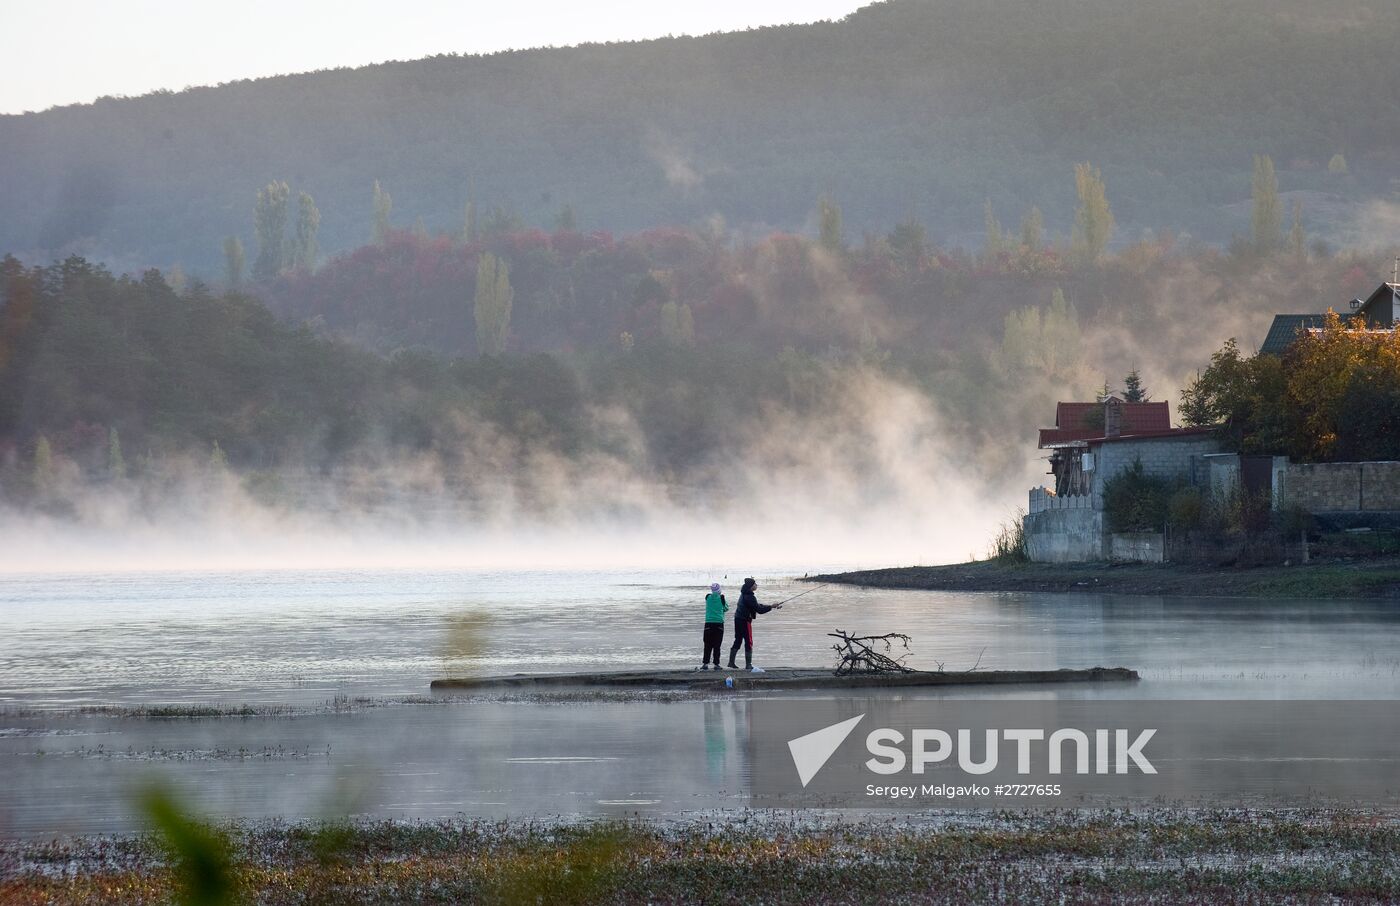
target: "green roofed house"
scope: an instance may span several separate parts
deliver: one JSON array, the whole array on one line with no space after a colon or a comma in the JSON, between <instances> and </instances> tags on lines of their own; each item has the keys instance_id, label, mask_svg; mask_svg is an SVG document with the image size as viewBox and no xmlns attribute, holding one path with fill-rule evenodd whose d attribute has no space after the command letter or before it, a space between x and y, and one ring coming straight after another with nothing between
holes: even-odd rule
<instances>
[{"instance_id":1,"label":"green roofed house","mask_svg":"<svg viewBox=\"0 0 1400 906\"><path fill-rule=\"evenodd\" d=\"M1359 318L1363 319L1369 330L1394 330L1396 295L1400 288L1400 283L1382 283L1366 300L1354 299L1350 304L1350 311L1338 314L1344 322ZM1274 319L1266 336L1259 349L1259 353L1281 356L1303 331L1319 330L1324 326L1325 314L1277 314Z\"/></svg>"}]
</instances>

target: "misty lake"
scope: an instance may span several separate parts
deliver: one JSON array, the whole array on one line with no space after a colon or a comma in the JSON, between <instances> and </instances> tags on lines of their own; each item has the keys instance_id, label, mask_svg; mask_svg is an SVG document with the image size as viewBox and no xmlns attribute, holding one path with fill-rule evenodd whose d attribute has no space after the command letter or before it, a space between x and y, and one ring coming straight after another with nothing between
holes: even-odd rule
<instances>
[{"instance_id":1,"label":"misty lake","mask_svg":"<svg viewBox=\"0 0 1400 906\"><path fill-rule=\"evenodd\" d=\"M675 701L393 703L427 695L429 680L442 676L698 665L703 587L718 578L733 602L742 574L688 570L634 572L270 572L4 576L0 581L0 759L0 833L34 835L131 829L131 791L154 777L176 785L211 815L254 818L351 814L417 818L679 813L734 806L748 782L740 756L748 704L744 697ZM773 666L830 665L828 631L904 632L914 637L910 666L935 669L1127 666L1141 671L1141 684L942 690L920 696L1347 699L1400 697L1400 610L1391 602L1330 602L880 591L830 586L758 620L755 663ZM153 704L293 705L286 715L208 719L136 719L78 708ZM807 589L788 569L759 570L761 600L772 602ZM360 696L390 701L379 708L335 707Z\"/></svg>"}]
</instances>

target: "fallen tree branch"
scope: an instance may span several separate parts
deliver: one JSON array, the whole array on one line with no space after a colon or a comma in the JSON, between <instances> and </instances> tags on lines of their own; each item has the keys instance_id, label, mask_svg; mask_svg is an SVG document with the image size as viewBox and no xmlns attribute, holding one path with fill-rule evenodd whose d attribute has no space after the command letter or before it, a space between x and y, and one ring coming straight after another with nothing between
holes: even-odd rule
<instances>
[{"instance_id":1,"label":"fallen tree branch","mask_svg":"<svg viewBox=\"0 0 1400 906\"><path fill-rule=\"evenodd\" d=\"M838 655L838 662L835 671L837 675L853 673L913 672L912 668L905 666L903 662L910 655L906 653L895 657L890 656L895 642L899 642L907 653L912 638L902 633L890 633L882 635L858 636L838 630L827 635L839 641L831 647ZM883 651L877 650L883 644Z\"/></svg>"}]
</instances>

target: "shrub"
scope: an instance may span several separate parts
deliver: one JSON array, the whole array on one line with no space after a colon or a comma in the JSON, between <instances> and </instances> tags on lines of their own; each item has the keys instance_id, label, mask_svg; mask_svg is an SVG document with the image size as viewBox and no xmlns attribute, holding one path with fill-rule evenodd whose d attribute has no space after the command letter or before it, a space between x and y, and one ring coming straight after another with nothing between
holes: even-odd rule
<instances>
[{"instance_id":1,"label":"shrub","mask_svg":"<svg viewBox=\"0 0 1400 906\"><path fill-rule=\"evenodd\" d=\"M989 559L1006 563L1028 562L1024 523L1025 511L1017 509L1008 522L1003 522L993 540L989 554Z\"/></svg>"},{"instance_id":2,"label":"shrub","mask_svg":"<svg viewBox=\"0 0 1400 906\"><path fill-rule=\"evenodd\" d=\"M1104 509L1110 532L1127 532L1162 531L1167 522L1170 499L1176 483L1146 473L1140 460L1135 460L1134 464L1106 482L1104 488Z\"/></svg>"}]
</instances>

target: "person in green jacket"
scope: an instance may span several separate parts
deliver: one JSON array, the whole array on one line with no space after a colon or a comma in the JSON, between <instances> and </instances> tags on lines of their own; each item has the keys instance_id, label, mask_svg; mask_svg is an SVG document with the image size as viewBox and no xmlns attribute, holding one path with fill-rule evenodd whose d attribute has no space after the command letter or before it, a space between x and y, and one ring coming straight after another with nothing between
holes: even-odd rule
<instances>
[{"instance_id":1,"label":"person in green jacket","mask_svg":"<svg viewBox=\"0 0 1400 906\"><path fill-rule=\"evenodd\" d=\"M711 583L710 592L705 599L705 618L703 635L704 656L700 670L708 670L713 656L713 669L720 670L720 653L724 634L725 616L727 612L727 603L718 583Z\"/></svg>"}]
</instances>

